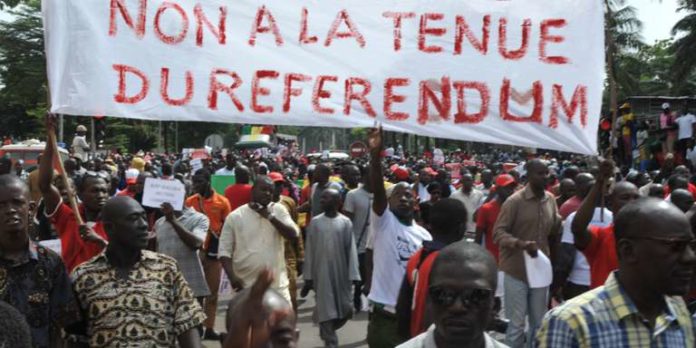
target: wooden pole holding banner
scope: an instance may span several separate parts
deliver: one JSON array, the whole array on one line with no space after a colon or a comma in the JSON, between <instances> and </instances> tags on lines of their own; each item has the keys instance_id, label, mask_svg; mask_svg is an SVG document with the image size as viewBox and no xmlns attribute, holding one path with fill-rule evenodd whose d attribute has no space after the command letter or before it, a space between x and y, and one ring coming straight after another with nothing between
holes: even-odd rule
<instances>
[{"instance_id":1,"label":"wooden pole holding banner","mask_svg":"<svg viewBox=\"0 0 696 348\"><path fill-rule=\"evenodd\" d=\"M85 224L80 214L79 209L77 202L76 197L69 182L64 166L63 162L61 159L57 144L55 129L50 129L48 135L48 141L47 145L51 144L56 150L54 154L54 163L57 162L59 171L61 174L61 179L64 186L66 188L69 202L68 202L73 212L76 221L78 225ZM47 117L53 117L52 115Z\"/></svg>"},{"instance_id":2,"label":"wooden pole holding banner","mask_svg":"<svg viewBox=\"0 0 696 348\"><path fill-rule=\"evenodd\" d=\"M76 221L79 226L84 224L84 220L82 218L79 211L79 207L77 203L76 196L71 185L70 185L64 165L60 155L60 151L58 151L57 139L55 131L55 124L49 131L46 146L51 145L55 148L53 162L58 164L58 168L61 175L61 180L67 192L68 202L73 212ZM51 105L50 90L47 86L46 91L46 100L47 110L51 110ZM59 116L61 127L61 136L62 134L63 114ZM47 117L54 117L56 116L47 112Z\"/></svg>"},{"instance_id":3,"label":"wooden pole holding banner","mask_svg":"<svg viewBox=\"0 0 696 348\"><path fill-rule=\"evenodd\" d=\"M55 120L51 120L52 127L48 130L48 137L46 146L51 145L55 148L53 161L58 163L58 168L61 175L61 180L67 193L68 200L77 224L80 226L84 224L84 220L81 217L75 194L71 185L67 177L67 174L58 148L55 130ZM51 102L51 91L48 82L48 76L47 74L46 97L47 117L55 118L56 115L50 113L52 103ZM59 115L60 127L60 134L62 139L64 130L63 125L64 119L63 115ZM48 54L48 52L44 51L44 56L48 59ZM48 61L47 59L46 65L48 68ZM92 130L92 135L94 135L94 130Z\"/></svg>"}]
</instances>

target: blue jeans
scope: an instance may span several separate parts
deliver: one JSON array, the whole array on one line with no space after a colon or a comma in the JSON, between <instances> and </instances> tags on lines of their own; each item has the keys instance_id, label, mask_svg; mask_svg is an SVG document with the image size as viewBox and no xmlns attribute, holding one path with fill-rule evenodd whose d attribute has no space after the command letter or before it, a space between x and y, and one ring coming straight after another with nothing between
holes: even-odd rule
<instances>
[{"instance_id":1,"label":"blue jeans","mask_svg":"<svg viewBox=\"0 0 696 348\"><path fill-rule=\"evenodd\" d=\"M527 347L532 347L535 333L541 323L543 317L547 310L547 305L548 287L532 289L523 281L517 279L506 274L504 279L505 299L505 313L509 323L506 335L507 344L512 348L521 348L525 346L525 319L528 319L530 329L526 336Z\"/></svg>"}]
</instances>

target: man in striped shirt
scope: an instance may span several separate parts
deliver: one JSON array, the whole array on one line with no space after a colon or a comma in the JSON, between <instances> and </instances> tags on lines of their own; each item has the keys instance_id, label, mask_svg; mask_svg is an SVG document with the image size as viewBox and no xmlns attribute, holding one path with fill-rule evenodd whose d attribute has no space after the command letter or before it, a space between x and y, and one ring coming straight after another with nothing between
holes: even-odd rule
<instances>
[{"instance_id":1,"label":"man in striped shirt","mask_svg":"<svg viewBox=\"0 0 696 348\"><path fill-rule=\"evenodd\" d=\"M689 290L696 258L693 246L695 240L686 216L677 208L666 201L648 198L632 202L624 207L617 215L615 221L615 234L619 269L611 274L604 285L564 303L547 314L537 335L537 346L542 348L549 347L694 347L694 332L690 315L682 298Z\"/></svg>"}]
</instances>

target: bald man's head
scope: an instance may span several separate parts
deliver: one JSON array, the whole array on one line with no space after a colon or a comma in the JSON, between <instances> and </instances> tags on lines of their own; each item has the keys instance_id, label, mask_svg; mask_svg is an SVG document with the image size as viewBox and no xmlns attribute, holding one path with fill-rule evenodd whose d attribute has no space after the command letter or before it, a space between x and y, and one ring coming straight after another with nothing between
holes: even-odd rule
<instances>
[{"instance_id":1,"label":"bald man's head","mask_svg":"<svg viewBox=\"0 0 696 348\"><path fill-rule=\"evenodd\" d=\"M234 169L235 173L235 182L238 184L248 184L250 181L250 173L251 173L250 169L246 166L242 165L239 165Z\"/></svg>"},{"instance_id":2,"label":"bald man's head","mask_svg":"<svg viewBox=\"0 0 696 348\"><path fill-rule=\"evenodd\" d=\"M479 245L466 241L460 241L449 245L441 250L434 262L430 277L431 283L436 282L436 277L447 277L454 276L442 271L451 266L456 267L460 267L465 264L480 264L482 267L477 267L475 271L476 277L482 278L479 285L483 288L489 287L494 290L497 288L497 268L496 261L488 251Z\"/></svg>"},{"instance_id":3,"label":"bald man's head","mask_svg":"<svg viewBox=\"0 0 696 348\"><path fill-rule=\"evenodd\" d=\"M527 175L528 181L529 186L537 192L542 192L545 188L548 181L549 175L549 171L547 166L543 160L537 159L533 159L526 164Z\"/></svg>"},{"instance_id":4,"label":"bald man's head","mask_svg":"<svg viewBox=\"0 0 696 348\"><path fill-rule=\"evenodd\" d=\"M650 184L648 191L648 197L657 198L663 198L664 196L664 186L661 184Z\"/></svg>"},{"instance_id":5,"label":"bald man's head","mask_svg":"<svg viewBox=\"0 0 696 348\"><path fill-rule=\"evenodd\" d=\"M661 199L645 198L628 203L614 218L616 245L621 280L626 286L637 288L632 290L647 294L647 298L655 298L661 301L660 296L685 295L689 291L696 259L696 255L692 247L694 238L689 221L684 213L672 204Z\"/></svg>"},{"instance_id":6,"label":"bald man's head","mask_svg":"<svg viewBox=\"0 0 696 348\"><path fill-rule=\"evenodd\" d=\"M563 178L569 178L575 180L576 176L579 175L580 171L580 170L577 166L573 165L568 167L563 171Z\"/></svg>"},{"instance_id":7,"label":"bald man's head","mask_svg":"<svg viewBox=\"0 0 696 348\"><path fill-rule=\"evenodd\" d=\"M575 177L575 181L577 193L577 196L584 199L589 193L592 187L595 183L595 179L593 175L589 173L580 173Z\"/></svg>"},{"instance_id":8,"label":"bald man's head","mask_svg":"<svg viewBox=\"0 0 696 348\"><path fill-rule=\"evenodd\" d=\"M673 205L663 200L652 198L642 198L628 203L614 218L615 235L617 240L624 238L632 238L650 236L661 237L657 234L674 235L670 231L659 228L667 222L683 220L688 225L686 215ZM685 233L682 231L674 231L678 236ZM688 234L692 233L688 228Z\"/></svg>"},{"instance_id":9,"label":"bald man's head","mask_svg":"<svg viewBox=\"0 0 696 348\"><path fill-rule=\"evenodd\" d=\"M413 191L408 183L404 182L400 182L393 186L388 201L390 210L400 219L411 221L414 213L415 199Z\"/></svg>"},{"instance_id":10,"label":"bald man's head","mask_svg":"<svg viewBox=\"0 0 696 348\"><path fill-rule=\"evenodd\" d=\"M688 212L694 204L694 199L692 194L687 190L682 189L679 189L672 191L670 201L676 206L684 213Z\"/></svg>"},{"instance_id":11,"label":"bald man's head","mask_svg":"<svg viewBox=\"0 0 696 348\"><path fill-rule=\"evenodd\" d=\"M321 186L325 185L329 181L331 173L331 170L329 166L325 164L318 164L315 169L313 174L314 178L313 182L319 183L320 187Z\"/></svg>"},{"instance_id":12,"label":"bald man's head","mask_svg":"<svg viewBox=\"0 0 696 348\"><path fill-rule=\"evenodd\" d=\"M102 210L102 221L110 242L110 246L134 249L143 249L147 247L149 240L148 227L145 209L135 200L127 196L118 196L108 200Z\"/></svg>"},{"instance_id":13,"label":"bald man's head","mask_svg":"<svg viewBox=\"0 0 696 348\"><path fill-rule=\"evenodd\" d=\"M576 194L577 189L575 181L569 178L564 178L566 179L562 179L559 185L559 189L561 196L567 198L571 197Z\"/></svg>"},{"instance_id":14,"label":"bald man's head","mask_svg":"<svg viewBox=\"0 0 696 348\"><path fill-rule=\"evenodd\" d=\"M627 181L623 181L616 183L613 190L611 200L611 208L614 214L618 213L625 205L639 198L640 198L639 192L637 187L633 184Z\"/></svg>"},{"instance_id":15,"label":"bald man's head","mask_svg":"<svg viewBox=\"0 0 696 348\"><path fill-rule=\"evenodd\" d=\"M332 188L328 188L321 193L320 200L320 204L324 213L331 214L337 211L339 206L341 202L341 196L338 190Z\"/></svg>"},{"instance_id":16,"label":"bald man's head","mask_svg":"<svg viewBox=\"0 0 696 348\"><path fill-rule=\"evenodd\" d=\"M275 190L275 185L273 181L269 176L261 175L256 178L256 180L252 189L252 201L259 204L263 206L268 206L273 199L273 195Z\"/></svg>"}]
</instances>

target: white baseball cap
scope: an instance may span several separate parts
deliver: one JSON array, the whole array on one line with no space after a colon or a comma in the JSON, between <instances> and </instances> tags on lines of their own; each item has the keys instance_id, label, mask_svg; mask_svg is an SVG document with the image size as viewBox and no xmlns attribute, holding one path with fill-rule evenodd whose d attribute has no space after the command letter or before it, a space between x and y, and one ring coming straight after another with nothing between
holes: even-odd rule
<instances>
[{"instance_id":1,"label":"white baseball cap","mask_svg":"<svg viewBox=\"0 0 696 348\"><path fill-rule=\"evenodd\" d=\"M670 108L670 104L666 102L662 104L662 109L665 110L663 109L668 109Z\"/></svg>"},{"instance_id":2,"label":"white baseball cap","mask_svg":"<svg viewBox=\"0 0 696 348\"><path fill-rule=\"evenodd\" d=\"M134 168L131 168L127 170L126 171L125 175L126 179L126 183L130 185L135 184L139 175L140 175L140 171Z\"/></svg>"}]
</instances>

